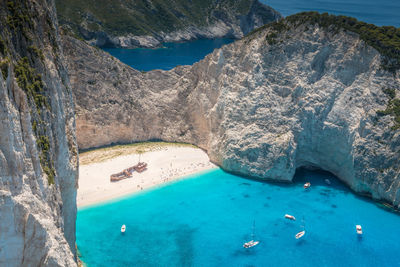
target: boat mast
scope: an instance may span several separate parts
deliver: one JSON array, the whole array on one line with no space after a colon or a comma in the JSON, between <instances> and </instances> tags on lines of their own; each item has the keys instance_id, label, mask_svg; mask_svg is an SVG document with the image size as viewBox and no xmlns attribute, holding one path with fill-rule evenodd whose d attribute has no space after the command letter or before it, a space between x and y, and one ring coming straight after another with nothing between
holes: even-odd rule
<instances>
[{"instance_id":1,"label":"boat mast","mask_svg":"<svg viewBox=\"0 0 400 267\"><path fill-rule=\"evenodd\" d=\"M255 219L253 222L253 227L252 231L253 229L252 234L252 239L254 239L255 233Z\"/></svg>"}]
</instances>

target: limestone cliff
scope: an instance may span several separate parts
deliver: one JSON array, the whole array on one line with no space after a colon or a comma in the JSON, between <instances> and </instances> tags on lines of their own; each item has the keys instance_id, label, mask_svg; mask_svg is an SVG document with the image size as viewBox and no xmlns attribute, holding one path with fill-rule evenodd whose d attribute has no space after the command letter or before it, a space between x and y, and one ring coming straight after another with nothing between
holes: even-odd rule
<instances>
[{"instance_id":1,"label":"limestone cliff","mask_svg":"<svg viewBox=\"0 0 400 267\"><path fill-rule=\"evenodd\" d=\"M194 0L190 1L184 0L155 0L151 1L143 0L114 1L110 0L56 0L58 15L61 24L92 44L101 47L122 47L126 48L145 47L158 47L164 42L178 42L196 39L225 37L230 38L240 38L254 29L267 23L281 18L280 14L271 8L262 4L257 0Z\"/></svg>"},{"instance_id":2,"label":"limestone cliff","mask_svg":"<svg viewBox=\"0 0 400 267\"><path fill-rule=\"evenodd\" d=\"M66 71L57 28L54 2L45 0L15 0L1 2L0 7L0 140L0 266L77 266L74 259L75 247L76 195L77 175L77 152L75 136L74 107L68 76Z\"/></svg>"},{"instance_id":3,"label":"limestone cliff","mask_svg":"<svg viewBox=\"0 0 400 267\"><path fill-rule=\"evenodd\" d=\"M72 38L65 36L64 44L77 107L77 132L78 146L82 149L110 144L116 142L130 142L155 139L193 143L207 150L210 158L225 170L262 179L291 181L296 169L300 167L315 167L330 171L356 191L400 206L400 150L399 115L400 80L398 69L387 66L388 62L396 62L372 48L373 41L352 31L300 17L296 21L290 18L267 26L240 40L215 51L203 60L191 66L182 66L169 71L153 71L141 73L132 69L105 53Z\"/></svg>"}]
</instances>

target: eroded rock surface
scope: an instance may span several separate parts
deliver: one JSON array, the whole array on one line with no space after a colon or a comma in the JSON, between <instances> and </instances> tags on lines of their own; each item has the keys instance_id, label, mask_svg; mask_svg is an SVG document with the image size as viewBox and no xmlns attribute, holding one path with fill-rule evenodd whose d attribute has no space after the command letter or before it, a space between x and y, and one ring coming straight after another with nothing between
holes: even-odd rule
<instances>
[{"instance_id":1,"label":"eroded rock surface","mask_svg":"<svg viewBox=\"0 0 400 267\"><path fill-rule=\"evenodd\" d=\"M74 258L75 250L76 189L77 181L77 150L75 136L75 126L72 95L67 72L64 65L53 2L44 0L18 0L14 1L3 1L0 6L0 62L1 66L0 83L0 266L77 266Z\"/></svg>"},{"instance_id":2,"label":"eroded rock surface","mask_svg":"<svg viewBox=\"0 0 400 267\"><path fill-rule=\"evenodd\" d=\"M169 71L153 71L141 73L130 68L102 51L94 49L79 41L66 36L64 45L69 61L68 65L77 105L77 130L78 146L82 149L106 145L117 142L131 142L155 139L193 143L205 149L213 161L228 171L263 179L291 181L296 169L300 167L316 167L332 172L357 192L371 194L373 198L385 200L400 206L400 140L399 131L392 128L394 121L392 116L378 116L377 111L386 109L389 99L383 88L391 88L400 97L399 71L394 74L381 69L381 55L359 38L357 34L343 30L331 31L309 24L289 28L281 33L271 35L273 29L267 27L241 40L216 50L201 61L191 66L181 66Z\"/></svg>"}]
</instances>

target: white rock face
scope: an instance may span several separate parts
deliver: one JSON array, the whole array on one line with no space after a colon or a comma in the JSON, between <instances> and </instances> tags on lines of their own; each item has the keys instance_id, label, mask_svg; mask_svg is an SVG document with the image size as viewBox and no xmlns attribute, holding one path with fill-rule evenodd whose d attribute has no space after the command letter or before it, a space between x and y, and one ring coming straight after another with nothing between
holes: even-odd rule
<instances>
[{"instance_id":1,"label":"white rock face","mask_svg":"<svg viewBox=\"0 0 400 267\"><path fill-rule=\"evenodd\" d=\"M191 66L178 67L170 71L154 71L143 73L135 71L103 52L93 49L78 41L66 38L64 45L69 61L68 65L77 105L77 138L80 149L120 142L130 142L154 139L189 142L204 148L212 160L226 170L263 179L291 181L296 169L300 167L315 167L330 171L357 192L400 205L400 132L392 130L393 120L390 116L378 117L376 111L386 109L388 98L382 88L393 88L400 98L400 86L399 73L394 75L381 69L381 57L376 50L366 44L353 33L340 31L335 35L315 26L292 28L276 38L276 43L271 45L266 41L271 29L266 28L244 39L216 50L202 61Z\"/></svg>"},{"instance_id":2,"label":"white rock face","mask_svg":"<svg viewBox=\"0 0 400 267\"><path fill-rule=\"evenodd\" d=\"M0 74L0 266L76 266L74 255L75 251L76 191L77 179L77 150L75 136L75 126L72 96L66 69L63 64L63 55L60 46L53 2L44 0L25 1L27 6L22 7L18 6L20 12L30 17L30 28L26 25L23 31L13 32L5 22L0 19L0 34L6 45L10 62L6 79ZM48 104L38 109L34 101L17 83L16 65L25 56L35 74L40 74L44 89L40 92ZM48 155L55 172L54 184L49 184L40 159L44 154L37 144L39 135L48 138ZM14 15L3 4L0 8L2 17ZM43 52L43 58L38 54L30 52L28 46L35 47ZM0 55L0 61L5 56Z\"/></svg>"}]
</instances>

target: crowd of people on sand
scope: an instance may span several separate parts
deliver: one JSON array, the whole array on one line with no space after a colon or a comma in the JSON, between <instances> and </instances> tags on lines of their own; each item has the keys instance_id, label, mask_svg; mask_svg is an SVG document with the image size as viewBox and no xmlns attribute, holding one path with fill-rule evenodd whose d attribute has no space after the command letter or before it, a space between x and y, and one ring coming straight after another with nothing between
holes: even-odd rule
<instances>
[{"instance_id":1,"label":"crowd of people on sand","mask_svg":"<svg viewBox=\"0 0 400 267\"><path fill-rule=\"evenodd\" d=\"M181 176L187 175L200 170L206 167L210 167L212 165L210 162L204 163L205 162L192 163L188 166L181 168L173 168L173 164L171 161L170 166L170 167L165 169L161 168L161 174L160 178L162 179L156 180L153 176L151 179L151 184L154 185L161 183L166 183L173 179L174 178ZM137 187L138 190L143 190L145 186L145 181L143 177L139 180L135 180L138 182ZM147 165L146 163L145 168ZM131 177L132 175L128 176ZM124 170L125 171L129 169Z\"/></svg>"},{"instance_id":2,"label":"crowd of people on sand","mask_svg":"<svg viewBox=\"0 0 400 267\"><path fill-rule=\"evenodd\" d=\"M79 182L79 187L77 201L79 206L83 206L111 199L120 195L137 192L155 186L165 184L183 177L206 169L210 169L214 167L204 152L198 149L190 147L185 148L177 147L160 147L155 149L151 148L151 151L145 151L139 156L139 160L135 163L141 162L141 155L147 159L142 161L148 162L150 167L142 174L133 168L131 163L138 156L133 154L129 155L124 155L115 159L99 164L98 163L85 165L80 171L81 178ZM117 175L118 181L111 181L111 175L115 176ZM113 174L107 171L113 169ZM118 169L122 171L117 173Z\"/></svg>"},{"instance_id":3,"label":"crowd of people on sand","mask_svg":"<svg viewBox=\"0 0 400 267\"><path fill-rule=\"evenodd\" d=\"M191 163L190 166L185 167L181 168L172 168L172 162L169 169L165 170L161 167L161 179L163 183L167 182L171 179L180 176L186 175L192 173L201 169L205 167L208 167L212 164L208 162L209 163Z\"/></svg>"}]
</instances>

